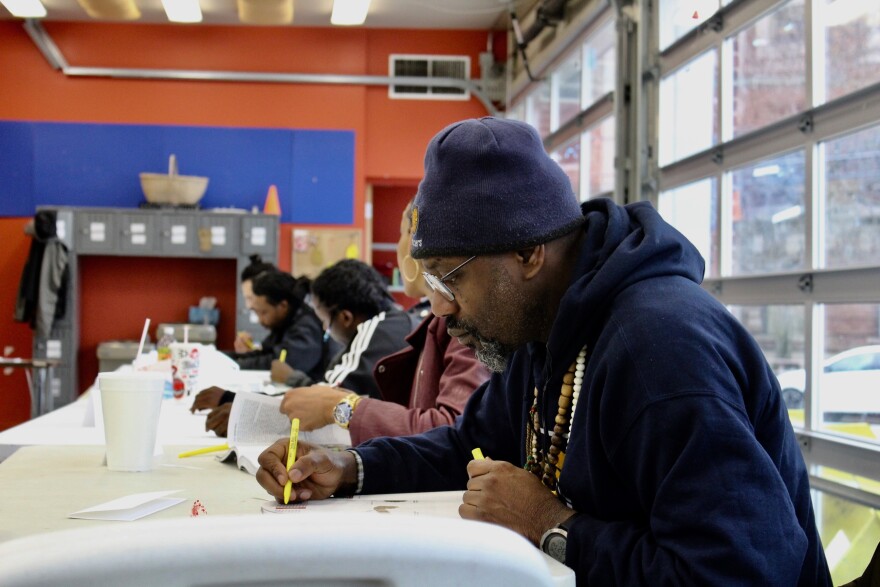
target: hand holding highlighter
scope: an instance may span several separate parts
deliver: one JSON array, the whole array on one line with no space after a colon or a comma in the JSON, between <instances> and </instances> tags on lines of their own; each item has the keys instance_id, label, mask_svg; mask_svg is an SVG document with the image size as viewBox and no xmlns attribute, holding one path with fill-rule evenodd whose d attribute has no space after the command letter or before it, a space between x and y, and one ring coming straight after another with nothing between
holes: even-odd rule
<instances>
[{"instance_id":1,"label":"hand holding highlighter","mask_svg":"<svg viewBox=\"0 0 880 587\"><path fill-rule=\"evenodd\" d=\"M297 442L300 420L297 418L293 418L291 422L291 428L286 465L287 472L289 472L296 459ZM284 488L284 504L288 504L292 488L292 482L289 478Z\"/></svg>"}]
</instances>

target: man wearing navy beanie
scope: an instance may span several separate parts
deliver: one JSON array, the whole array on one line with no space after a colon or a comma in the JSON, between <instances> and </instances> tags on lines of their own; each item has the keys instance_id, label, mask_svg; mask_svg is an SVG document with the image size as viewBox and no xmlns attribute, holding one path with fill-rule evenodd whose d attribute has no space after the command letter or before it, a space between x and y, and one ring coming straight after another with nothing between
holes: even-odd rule
<instances>
[{"instance_id":1,"label":"man wearing navy beanie","mask_svg":"<svg viewBox=\"0 0 880 587\"><path fill-rule=\"evenodd\" d=\"M694 246L662 219L647 201L621 207L608 200L591 200L579 206L564 173L546 154L537 132L526 124L489 117L451 124L432 139L425 155L425 173L413 207L411 256L421 260L432 289L432 312L447 319L448 330L497 373L476 392L455 424L412 437L374 439L342 454L307 448L288 473L285 467L287 441L280 441L261 454L258 482L279 499L288 478L293 480L296 499L316 499L348 493L382 493L465 489L460 516L503 525L525 536L551 556L574 569L578 585L831 585L830 575L815 524L807 473L775 376L751 335L700 285L705 264ZM478 448L490 459L472 460L471 450Z\"/></svg>"},{"instance_id":2,"label":"man wearing navy beanie","mask_svg":"<svg viewBox=\"0 0 880 587\"><path fill-rule=\"evenodd\" d=\"M418 220L413 237L411 254L415 259L439 256L500 253L551 241L582 225L584 218L567 176L546 153L534 128L525 123L488 117L477 120L467 120L448 127L433 138L425 155L425 173L414 204Z\"/></svg>"}]
</instances>

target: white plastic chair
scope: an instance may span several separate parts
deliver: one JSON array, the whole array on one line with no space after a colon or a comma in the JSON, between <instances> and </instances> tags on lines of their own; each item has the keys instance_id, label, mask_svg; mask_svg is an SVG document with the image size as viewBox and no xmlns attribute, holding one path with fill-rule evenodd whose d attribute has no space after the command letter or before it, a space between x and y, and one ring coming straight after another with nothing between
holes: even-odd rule
<instances>
[{"instance_id":1,"label":"white plastic chair","mask_svg":"<svg viewBox=\"0 0 880 587\"><path fill-rule=\"evenodd\" d=\"M456 519L368 514L294 514L203 517L130 523L119 522L24 537L0 544L0 584L6 587L45 586L87 587L156 585L161 587L250 585L259 587L290 586L348 587L358 585L378 587L478 585L482 587L549 586L554 584L543 555L520 535L498 526Z\"/></svg>"}]
</instances>

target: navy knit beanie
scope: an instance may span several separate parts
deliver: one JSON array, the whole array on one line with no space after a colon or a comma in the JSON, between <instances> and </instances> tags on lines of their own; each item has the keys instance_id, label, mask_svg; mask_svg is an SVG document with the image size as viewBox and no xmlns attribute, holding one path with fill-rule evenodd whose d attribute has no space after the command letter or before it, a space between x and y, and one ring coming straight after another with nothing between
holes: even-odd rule
<instances>
[{"instance_id":1,"label":"navy knit beanie","mask_svg":"<svg viewBox=\"0 0 880 587\"><path fill-rule=\"evenodd\" d=\"M424 177L420 183L413 207L411 255L418 259L441 256L465 256L513 251L551 241L570 232L583 223L583 215L566 174L546 153L539 135L533 127L521 122L491 117L461 121L448 126L432 139L426 151Z\"/></svg>"}]
</instances>

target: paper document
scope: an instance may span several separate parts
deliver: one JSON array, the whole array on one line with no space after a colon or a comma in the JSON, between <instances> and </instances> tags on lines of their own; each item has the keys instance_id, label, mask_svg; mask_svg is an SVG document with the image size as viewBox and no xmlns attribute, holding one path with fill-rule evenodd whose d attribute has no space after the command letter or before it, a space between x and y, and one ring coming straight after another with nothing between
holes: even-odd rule
<instances>
[{"instance_id":1,"label":"paper document","mask_svg":"<svg viewBox=\"0 0 880 587\"><path fill-rule=\"evenodd\" d=\"M223 380L215 383L220 387L236 393L262 393L268 395L275 395L282 394L290 389L289 386L271 381L271 372L267 370L241 370L227 375Z\"/></svg>"},{"instance_id":2,"label":"paper document","mask_svg":"<svg viewBox=\"0 0 880 587\"><path fill-rule=\"evenodd\" d=\"M183 502L184 498L165 497L181 490L164 491L134 494L104 503L69 514L68 518L114 521L133 521Z\"/></svg>"},{"instance_id":3,"label":"paper document","mask_svg":"<svg viewBox=\"0 0 880 587\"><path fill-rule=\"evenodd\" d=\"M228 444L232 449L217 456L220 460L226 462L234 459L238 467L254 476L259 467L257 460L259 454L278 439L289 437L290 419L280 411L281 398L249 393L236 394L230 413L227 429ZM299 438L300 442L336 447L347 447L351 445L351 439L348 431L336 425L332 424L316 430L306 432L300 431Z\"/></svg>"},{"instance_id":4,"label":"paper document","mask_svg":"<svg viewBox=\"0 0 880 587\"><path fill-rule=\"evenodd\" d=\"M397 494L358 495L347 497L284 504L271 500L265 501L261 507L262 513L374 513L413 516L426 516L459 518L458 508L462 501L463 491Z\"/></svg>"}]
</instances>

